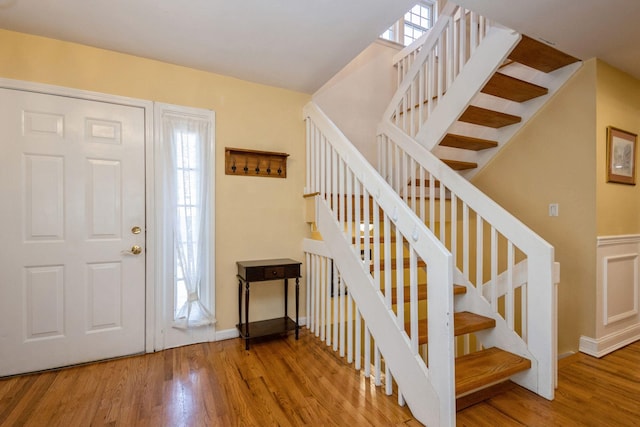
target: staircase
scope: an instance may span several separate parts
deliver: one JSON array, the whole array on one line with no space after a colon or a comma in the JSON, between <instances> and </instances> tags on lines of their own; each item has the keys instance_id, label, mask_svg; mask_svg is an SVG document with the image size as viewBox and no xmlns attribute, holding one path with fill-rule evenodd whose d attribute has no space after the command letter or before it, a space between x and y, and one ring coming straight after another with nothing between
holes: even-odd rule
<instances>
[{"instance_id":1,"label":"staircase","mask_svg":"<svg viewBox=\"0 0 640 427\"><path fill-rule=\"evenodd\" d=\"M379 162L377 171L313 103L306 106L303 113L307 123L307 192L309 219L323 240L306 240L307 324L311 331L369 376L389 394L396 388L400 404L408 404L417 420L427 425L455 425L456 405L474 404L489 389L510 379L550 400L554 397L556 365L556 289L559 275L551 246L470 184L468 178L485 164L579 66L573 58L558 53L533 40L487 22L483 18L450 3L434 27L417 45L401 53L397 63L399 86L379 126Z\"/></svg>"}]
</instances>

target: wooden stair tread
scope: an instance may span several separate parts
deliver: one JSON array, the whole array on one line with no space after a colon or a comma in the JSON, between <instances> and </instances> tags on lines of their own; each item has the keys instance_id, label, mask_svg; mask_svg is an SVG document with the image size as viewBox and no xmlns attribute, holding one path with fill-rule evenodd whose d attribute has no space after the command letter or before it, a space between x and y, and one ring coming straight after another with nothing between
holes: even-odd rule
<instances>
[{"instance_id":1,"label":"wooden stair tread","mask_svg":"<svg viewBox=\"0 0 640 427\"><path fill-rule=\"evenodd\" d=\"M546 44L523 35L519 43L509 55L509 59L522 64L546 73L556 70L565 66L580 61L576 58L566 54Z\"/></svg>"},{"instance_id":2,"label":"wooden stair tread","mask_svg":"<svg viewBox=\"0 0 640 427\"><path fill-rule=\"evenodd\" d=\"M473 169L478 167L477 163L473 162L469 162L447 159L441 159L442 161L454 170L458 170L457 171Z\"/></svg>"},{"instance_id":3,"label":"wooden stair tread","mask_svg":"<svg viewBox=\"0 0 640 427\"><path fill-rule=\"evenodd\" d=\"M531 368L531 361L522 357L494 347L456 358L455 377L456 375L456 397L481 388L485 386L507 380L513 375Z\"/></svg>"},{"instance_id":4,"label":"wooden stair tread","mask_svg":"<svg viewBox=\"0 0 640 427\"><path fill-rule=\"evenodd\" d=\"M517 102L524 102L547 94L549 89L500 73L495 73L480 92Z\"/></svg>"},{"instance_id":5,"label":"wooden stair tread","mask_svg":"<svg viewBox=\"0 0 640 427\"><path fill-rule=\"evenodd\" d=\"M517 116L504 113L479 107L470 105L460 117L458 121L484 126L495 128L499 128L520 122L521 118Z\"/></svg>"},{"instance_id":6,"label":"wooden stair tread","mask_svg":"<svg viewBox=\"0 0 640 427\"><path fill-rule=\"evenodd\" d=\"M468 312L456 312L454 315L454 335L459 336L478 331L495 327L495 319ZM418 322L418 330L419 336L418 341L420 345L427 344L428 342L428 328L427 319L420 319ZM405 322L405 330L410 334L410 322Z\"/></svg>"},{"instance_id":7,"label":"wooden stair tread","mask_svg":"<svg viewBox=\"0 0 640 427\"><path fill-rule=\"evenodd\" d=\"M418 300L422 301L427 299L427 286L424 282L423 284L418 284ZM454 285L453 291L454 295L465 294L466 292L466 287L461 285ZM410 302L410 286L403 286L403 298L405 303ZM395 305L397 302L397 292L392 292L391 303Z\"/></svg>"},{"instance_id":8,"label":"wooden stair tread","mask_svg":"<svg viewBox=\"0 0 640 427\"><path fill-rule=\"evenodd\" d=\"M439 145L444 146L462 149L477 151L498 147L498 142L484 139L461 135L451 134L447 133Z\"/></svg>"}]
</instances>

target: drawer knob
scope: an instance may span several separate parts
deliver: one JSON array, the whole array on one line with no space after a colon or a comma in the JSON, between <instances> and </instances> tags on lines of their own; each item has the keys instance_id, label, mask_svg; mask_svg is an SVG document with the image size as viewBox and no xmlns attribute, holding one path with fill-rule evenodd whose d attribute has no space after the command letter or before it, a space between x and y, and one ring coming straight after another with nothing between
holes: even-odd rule
<instances>
[{"instance_id":1,"label":"drawer knob","mask_svg":"<svg viewBox=\"0 0 640 427\"><path fill-rule=\"evenodd\" d=\"M275 271L272 271L272 273L275 277L277 275L277 271L273 270Z\"/></svg>"}]
</instances>

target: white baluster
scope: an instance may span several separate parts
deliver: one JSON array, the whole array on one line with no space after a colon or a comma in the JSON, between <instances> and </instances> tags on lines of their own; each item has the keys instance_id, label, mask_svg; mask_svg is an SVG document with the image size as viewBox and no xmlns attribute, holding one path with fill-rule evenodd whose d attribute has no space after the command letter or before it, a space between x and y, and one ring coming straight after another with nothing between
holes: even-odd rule
<instances>
[{"instance_id":1,"label":"white baluster","mask_svg":"<svg viewBox=\"0 0 640 427\"><path fill-rule=\"evenodd\" d=\"M469 245L470 232L469 213L469 208L467 204L463 202L462 204L463 208L463 246L463 272L465 279L469 280L469 268L470 270L469 261L470 250Z\"/></svg>"},{"instance_id":2,"label":"white baluster","mask_svg":"<svg viewBox=\"0 0 640 427\"><path fill-rule=\"evenodd\" d=\"M339 314L338 318L339 326L339 351L340 357L345 357L346 343L345 329L346 317L345 309L346 297L345 298L346 289L343 276L340 276L339 285L339 289L337 295L334 294L334 298L338 298L339 308Z\"/></svg>"},{"instance_id":3,"label":"white baluster","mask_svg":"<svg viewBox=\"0 0 640 427\"><path fill-rule=\"evenodd\" d=\"M345 181L346 179L346 195L345 193L346 200L346 224L347 226L346 233L349 243L353 242L354 237L353 210L353 173L350 168L347 167Z\"/></svg>"},{"instance_id":4,"label":"white baluster","mask_svg":"<svg viewBox=\"0 0 640 427\"><path fill-rule=\"evenodd\" d=\"M446 245L446 195L446 188L443 182L440 181L439 191L439 195L438 199L440 204L439 224L440 236L440 241Z\"/></svg>"},{"instance_id":5,"label":"white baluster","mask_svg":"<svg viewBox=\"0 0 640 427\"><path fill-rule=\"evenodd\" d=\"M429 228L433 234L436 232L435 227L435 203L436 199L435 194L435 183L436 177L429 173Z\"/></svg>"},{"instance_id":6,"label":"white baluster","mask_svg":"<svg viewBox=\"0 0 640 427\"><path fill-rule=\"evenodd\" d=\"M482 217L476 213L476 281L475 285L482 295L483 289L484 278L483 275L483 221Z\"/></svg>"},{"instance_id":7,"label":"white baluster","mask_svg":"<svg viewBox=\"0 0 640 427\"><path fill-rule=\"evenodd\" d=\"M395 244L396 250L396 255L395 259L396 265L396 286L397 302L396 306L397 314L396 318L398 327L404 331L404 253L403 237L397 226L395 227L396 235L396 240Z\"/></svg>"},{"instance_id":8,"label":"white baluster","mask_svg":"<svg viewBox=\"0 0 640 427\"><path fill-rule=\"evenodd\" d=\"M392 269L391 250L392 242L390 221L388 215L384 214L383 218L384 250L384 284L385 288L384 290L386 306L387 308L391 308L391 298L393 290L392 287Z\"/></svg>"},{"instance_id":9,"label":"white baluster","mask_svg":"<svg viewBox=\"0 0 640 427\"><path fill-rule=\"evenodd\" d=\"M385 394L388 396L392 395L393 389L393 378L388 363L385 363Z\"/></svg>"},{"instance_id":10,"label":"white baluster","mask_svg":"<svg viewBox=\"0 0 640 427\"><path fill-rule=\"evenodd\" d=\"M513 243L509 240L507 247L507 281L506 304L505 310L506 320L508 325L511 330L514 330L515 313L514 304L514 292L515 288L514 279L514 273L513 269L514 263L514 250Z\"/></svg>"},{"instance_id":11,"label":"white baluster","mask_svg":"<svg viewBox=\"0 0 640 427\"><path fill-rule=\"evenodd\" d=\"M346 312L347 321L346 325L347 329L347 362L352 364L353 360L354 345L353 338L354 333L353 328L354 328L353 321L353 308L354 302L351 293L347 291L347 303L346 307L347 313Z\"/></svg>"},{"instance_id":12,"label":"white baluster","mask_svg":"<svg viewBox=\"0 0 640 427\"><path fill-rule=\"evenodd\" d=\"M453 258L453 265L457 267L457 228L458 224L457 209L457 198L455 194L451 191L450 206L450 242L450 250L452 254ZM446 199L446 193L445 195L445 201Z\"/></svg>"},{"instance_id":13,"label":"white baluster","mask_svg":"<svg viewBox=\"0 0 640 427\"><path fill-rule=\"evenodd\" d=\"M338 350L339 342L339 302L340 298L339 293L339 288L340 276L334 261L333 263L333 277L331 289L332 291L332 311L333 315L332 318L332 327L333 325L332 336L333 350L336 351Z\"/></svg>"},{"instance_id":14,"label":"white baluster","mask_svg":"<svg viewBox=\"0 0 640 427\"><path fill-rule=\"evenodd\" d=\"M361 368L362 346L361 337L362 331L362 321L360 311L356 305L355 314L355 369L360 370Z\"/></svg>"},{"instance_id":15,"label":"white baluster","mask_svg":"<svg viewBox=\"0 0 640 427\"><path fill-rule=\"evenodd\" d=\"M369 378L371 374L371 341L370 332L367 326L365 320L364 329L365 333L364 342L364 374L366 378Z\"/></svg>"},{"instance_id":16,"label":"white baluster","mask_svg":"<svg viewBox=\"0 0 640 427\"><path fill-rule=\"evenodd\" d=\"M331 303L331 290L333 282L333 261L328 259L327 260L326 268L325 291L325 312L326 310L325 319L325 339L327 346L331 345L332 340L331 333L331 326L332 328L331 319L332 314Z\"/></svg>"},{"instance_id":17,"label":"white baluster","mask_svg":"<svg viewBox=\"0 0 640 427\"><path fill-rule=\"evenodd\" d=\"M418 271L417 256L414 249L410 247L410 263L409 267L410 279L410 326L410 336L412 349L417 356L418 353L419 340L418 321L418 303L419 305L418 296ZM402 304L402 301L398 301L398 304Z\"/></svg>"},{"instance_id":18,"label":"white baluster","mask_svg":"<svg viewBox=\"0 0 640 427\"><path fill-rule=\"evenodd\" d=\"M498 245L497 238L498 240L497 232L493 226L491 228L491 252L490 256L491 266L491 288L490 286L491 294L490 303L494 311L498 311L497 295L498 255Z\"/></svg>"},{"instance_id":19,"label":"white baluster","mask_svg":"<svg viewBox=\"0 0 640 427\"><path fill-rule=\"evenodd\" d=\"M422 223L425 223L426 219L426 211L425 207L426 203L425 196L426 198L425 189L425 169L421 166L419 166L419 178L420 197L419 201L420 205L420 218Z\"/></svg>"},{"instance_id":20,"label":"white baluster","mask_svg":"<svg viewBox=\"0 0 640 427\"><path fill-rule=\"evenodd\" d=\"M378 347L374 341L374 367L375 371L374 384L377 386L381 386L382 383L381 378L381 355L380 351Z\"/></svg>"}]
</instances>

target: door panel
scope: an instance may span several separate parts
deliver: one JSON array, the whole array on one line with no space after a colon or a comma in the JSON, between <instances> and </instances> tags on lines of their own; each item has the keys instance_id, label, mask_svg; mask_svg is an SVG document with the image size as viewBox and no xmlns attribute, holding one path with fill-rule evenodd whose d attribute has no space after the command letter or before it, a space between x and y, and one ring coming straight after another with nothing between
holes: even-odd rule
<instances>
[{"instance_id":1,"label":"door panel","mask_svg":"<svg viewBox=\"0 0 640 427\"><path fill-rule=\"evenodd\" d=\"M145 343L145 254L131 254L132 245L145 246L144 113L143 108L0 88L0 237L0 376L45 369L141 352ZM143 232L134 235L130 229L138 225Z\"/></svg>"}]
</instances>

